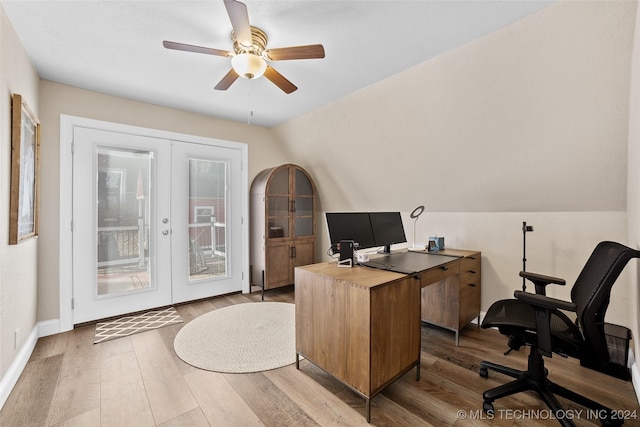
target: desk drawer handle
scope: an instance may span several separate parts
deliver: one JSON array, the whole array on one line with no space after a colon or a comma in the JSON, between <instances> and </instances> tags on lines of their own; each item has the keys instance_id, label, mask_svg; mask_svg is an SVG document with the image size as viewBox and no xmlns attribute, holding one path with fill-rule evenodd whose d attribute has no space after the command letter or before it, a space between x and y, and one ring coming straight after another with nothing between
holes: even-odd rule
<instances>
[{"instance_id":1,"label":"desk drawer handle","mask_svg":"<svg viewBox=\"0 0 640 427\"><path fill-rule=\"evenodd\" d=\"M474 283L469 283L469 286L472 287L476 287L476 284Z\"/></svg>"},{"instance_id":2,"label":"desk drawer handle","mask_svg":"<svg viewBox=\"0 0 640 427\"><path fill-rule=\"evenodd\" d=\"M442 266L441 269L446 271L446 270L450 269L446 266Z\"/></svg>"},{"instance_id":3,"label":"desk drawer handle","mask_svg":"<svg viewBox=\"0 0 640 427\"><path fill-rule=\"evenodd\" d=\"M477 272L474 270L469 270L468 272L472 274L476 274Z\"/></svg>"}]
</instances>

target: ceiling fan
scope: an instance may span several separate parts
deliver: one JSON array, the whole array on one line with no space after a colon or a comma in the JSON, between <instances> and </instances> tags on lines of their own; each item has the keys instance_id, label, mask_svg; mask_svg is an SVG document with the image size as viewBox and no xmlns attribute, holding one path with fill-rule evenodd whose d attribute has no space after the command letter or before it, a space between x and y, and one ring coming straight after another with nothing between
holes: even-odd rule
<instances>
[{"instance_id":1,"label":"ceiling fan","mask_svg":"<svg viewBox=\"0 0 640 427\"><path fill-rule=\"evenodd\" d=\"M246 4L236 0L223 0L232 25L231 38L233 42L233 51L228 51L169 41L163 41L164 48L226 57L230 57L232 68L215 87L216 90L226 90L240 77L248 79L257 79L263 75L283 91L288 94L298 90L296 86L267 63L270 61L321 58L325 57L324 47L320 44L299 46L270 49L266 49L268 38L265 32L259 28L250 25Z\"/></svg>"}]
</instances>

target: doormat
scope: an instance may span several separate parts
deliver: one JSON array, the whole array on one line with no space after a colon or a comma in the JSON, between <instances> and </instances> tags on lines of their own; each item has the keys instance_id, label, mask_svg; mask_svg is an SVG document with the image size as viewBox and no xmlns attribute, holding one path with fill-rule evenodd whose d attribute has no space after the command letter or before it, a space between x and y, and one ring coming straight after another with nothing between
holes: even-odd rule
<instances>
[{"instance_id":1,"label":"doormat","mask_svg":"<svg viewBox=\"0 0 640 427\"><path fill-rule=\"evenodd\" d=\"M136 315L123 317L113 320L97 323L95 332L94 343L95 344L122 337L142 332L159 328L173 324L184 322L173 306L165 309L152 311Z\"/></svg>"}]
</instances>

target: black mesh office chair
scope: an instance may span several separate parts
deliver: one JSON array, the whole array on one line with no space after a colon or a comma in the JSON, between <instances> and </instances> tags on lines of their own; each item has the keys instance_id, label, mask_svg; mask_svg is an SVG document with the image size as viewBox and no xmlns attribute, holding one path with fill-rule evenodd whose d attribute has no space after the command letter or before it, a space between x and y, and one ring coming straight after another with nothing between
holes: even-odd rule
<instances>
[{"instance_id":1,"label":"black mesh office chair","mask_svg":"<svg viewBox=\"0 0 640 427\"><path fill-rule=\"evenodd\" d=\"M525 345L531 345L526 372L484 361L480 364L480 376L487 377L489 369L514 377L514 381L483 392L483 408L485 412L493 411L493 401L506 396L529 390L537 392L563 426L573 426L573 422L563 417L562 408L554 394L564 397L595 411L607 411L598 414L611 414L611 409L552 382L548 378L548 372L544 365L543 356L551 357L552 352L580 359L581 365L606 373L611 365L604 329L604 319L610 296L612 286L630 259L640 257L640 252L614 242L601 242L595 248L577 279L571 291L571 302L547 297L545 291L547 284L565 285L565 280L523 271L519 274L535 284L536 294L520 291L514 292L515 299L497 301L489 309L482 323L483 328L497 327L500 333L509 336L509 347L516 350ZM560 310L575 312L576 318L574 322ZM618 425L623 423L604 419L603 425Z\"/></svg>"}]
</instances>

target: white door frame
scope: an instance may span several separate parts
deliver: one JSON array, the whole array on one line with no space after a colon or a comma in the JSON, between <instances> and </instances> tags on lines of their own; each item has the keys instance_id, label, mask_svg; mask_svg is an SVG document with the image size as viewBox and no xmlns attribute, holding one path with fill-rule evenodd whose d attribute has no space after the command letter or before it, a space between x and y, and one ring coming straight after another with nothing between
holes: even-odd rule
<instances>
[{"instance_id":1,"label":"white door frame","mask_svg":"<svg viewBox=\"0 0 640 427\"><path fill-rule=\"evenodd\" d=\"M73 329L73 310L72 306L73 290L73 251L71 225L72 227L72 193L73 177L72 172L73 158L72 153L73 131L75 127L81 127L158 138L237 149L241 151L241 169L242 227L242 261L241 288L243 293L250 292L249 279L248 195L249 191L248 174L248 144L158 130L67 115L60 115L60 158L59 263L59 333Z\"/></svg>"}]
</instances>

